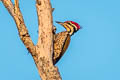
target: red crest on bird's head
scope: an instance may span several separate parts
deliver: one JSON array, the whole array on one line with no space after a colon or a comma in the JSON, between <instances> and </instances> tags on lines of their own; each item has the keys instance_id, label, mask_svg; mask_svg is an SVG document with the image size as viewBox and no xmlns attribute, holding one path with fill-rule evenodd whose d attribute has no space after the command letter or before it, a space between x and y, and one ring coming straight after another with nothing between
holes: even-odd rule
<instances>
[{"instance_id":1,"label":"red crest on bird's head","mask_svg":"<svg viewBox=\"0 0 120 80\"><path fill-rule=\"evenodd\" d=\"M65 21L66 23L70 22L76 26L77 30L81 29L80 28L80 25L77 23L73 21Z\"/></svg>"},{"instance_id":2,"label":"red crest on bird's head","mask_svg":"<svg viewBox=\"0 0 120 80\"><path fill-rule=\"evenodd\" d=\"M80 25L77 23L73 21L68 21L62 22L56 21L57 23L62 25L70 35L72 35L80 29Z\"/></svg>"}]
</instances>

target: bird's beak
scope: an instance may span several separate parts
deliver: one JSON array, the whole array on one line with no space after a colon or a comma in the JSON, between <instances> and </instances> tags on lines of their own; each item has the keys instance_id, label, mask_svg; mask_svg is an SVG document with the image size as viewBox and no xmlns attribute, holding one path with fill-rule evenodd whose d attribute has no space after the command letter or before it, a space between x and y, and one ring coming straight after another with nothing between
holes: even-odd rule
<instances>
[{"instance_id":1,"label":"bird's beak","mask_svg":"<svg viewBox=\"0 0 120 80\"><path fill-rule=\"evenodd\" d=\"M62 25L64 23L62 22L57 21L55 22Z\"/></svg>"}]
</instances>

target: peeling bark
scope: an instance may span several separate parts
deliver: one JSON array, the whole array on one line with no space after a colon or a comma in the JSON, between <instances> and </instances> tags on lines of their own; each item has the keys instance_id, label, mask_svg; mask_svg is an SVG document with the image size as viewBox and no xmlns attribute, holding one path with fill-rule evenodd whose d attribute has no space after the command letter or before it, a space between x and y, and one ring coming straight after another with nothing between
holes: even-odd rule
<instances>
[{"instance_id":1,"label":"peeling bark","mask_svg":"<svg viewBox=\"0 0 120 80\"><path fill-rule=\"evenodd\" d=\"M2 2L13 18L16 24L19 34L19 36L22 41L27 49L31 54L33 58L38 69L38 71L42 80L61 80L60 74L57 67L53 65L52 57L53 53L53 35L52 31L53 29L52 12L53 10L50 3L50 0L36 0L36 5L38 17L39 29L39 34L38 32L39 38L38 36L38 41L37 45L34 45L31 39L25 24L24 21L22 14L19 7L19 0L14 0L15 4L14 6L12 2L10 1L12 0L2 0Z\"/></svg>"}]
</instances>

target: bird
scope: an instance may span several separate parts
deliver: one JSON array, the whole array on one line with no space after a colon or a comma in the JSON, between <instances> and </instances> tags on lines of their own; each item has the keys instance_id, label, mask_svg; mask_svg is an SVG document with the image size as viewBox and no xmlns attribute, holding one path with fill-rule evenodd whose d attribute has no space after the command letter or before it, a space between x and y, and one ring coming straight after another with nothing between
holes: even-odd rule
<instances>
[{"instance_id":1,"label":"bird","mask_svg":"<svg viewBox=\"0 0 120 80\"><path fill-rule=\"evenodd\" d=\"M69 45L71 38L72 34L73 36L75 32L76 33L80 28L80 25L77 23L73 21L68 21L62 22L56 21L56 23L57 23L64 27L66 30L56 34L54 36L53 49L54 47L53 54L53 59L52 57L53 61L54 66L61 58L67 49Z\"/></svg>"}]
</instances>

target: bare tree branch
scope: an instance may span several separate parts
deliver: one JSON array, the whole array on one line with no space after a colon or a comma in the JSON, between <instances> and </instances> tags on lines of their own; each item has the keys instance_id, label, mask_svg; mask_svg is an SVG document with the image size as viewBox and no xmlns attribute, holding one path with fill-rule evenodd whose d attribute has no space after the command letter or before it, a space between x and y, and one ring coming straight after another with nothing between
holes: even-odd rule
<instances>
[{"instance_id":1,"label":"bare tree branch","mask_svg":"<svg viewBox=\"0 0 120 80\"><path fill-rule=\"evenodd\" d=\"M24 22L22 14L19 8L19 0L14 0L15 4L14 6L12 2L10 1L12 0L2 0L3 3L6 8L14 19L15 23L16 23L20 38L28 50L32 55L36 64L36 65L38 69L38 71L42 80L61 80L60 74L57 67L56 68L53 64L52 58L53 54L53 35L52 31L53 29L52 12L53 9L51 7L50 0L36 0L36 5L38 17L39 33L38 42L36 46L33 43L31 39L27 29Z\"/></svg>"},{"instance_id":2,"label":"bare tree branch","mask_svg":"<svg viewBox=\"0 0 120 80\"><path fill-rule=\"evenodd\" d=\"M19 9L18 2L18 0L15 0L15 7L13 4L11 1L12 0L2 0L3 3L6 8L12 16L14 19L16 23L18 30L20 38L23 42L26 47L30 52L32 54L32 56L35 51L35 47L31 39L27 29L24 23L24 21L21 13Z\"/></svg>"}]
</instances>

